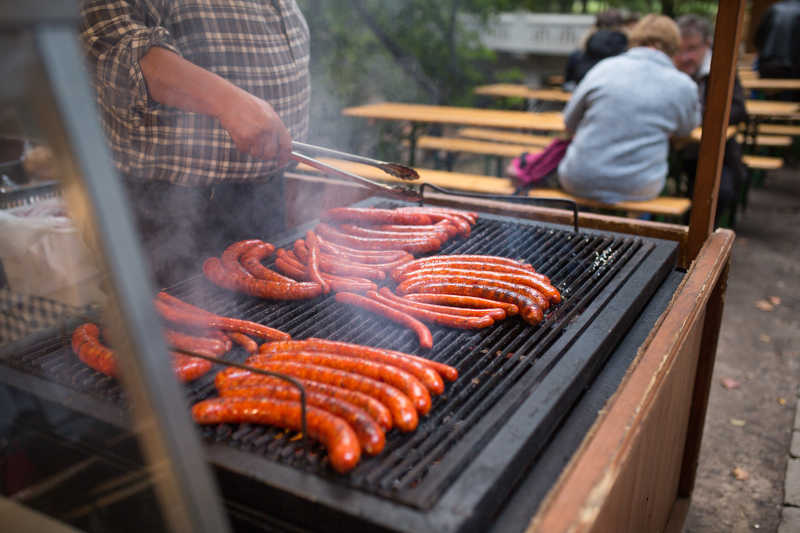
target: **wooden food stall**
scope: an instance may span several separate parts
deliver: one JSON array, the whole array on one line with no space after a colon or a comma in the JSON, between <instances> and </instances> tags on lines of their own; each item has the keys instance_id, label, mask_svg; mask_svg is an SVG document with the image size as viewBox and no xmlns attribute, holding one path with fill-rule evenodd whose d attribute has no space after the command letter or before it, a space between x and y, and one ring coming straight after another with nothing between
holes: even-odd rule
<instances>
[{"instance_id":1,"label":"wooden food stall","mask_svg":"<svg viewBox=\"0 0 800 533\"><path fill-rule=\"evenodd\" d=\"M174 380L161 356L166 351L163 341L148 333L160 327L151 311L150 289L118 188L105 179L112 168L109 157L84 148L102 145L98 126L85 123L86 109L58 96L70 86L72 73L59 70L59 53L71 53L65 37L43 29L38 35L54 106L40 110L42 123L59 116L63 122L48 125L58 155L73 169L66 178L67 198L89 214L105 259L113 292L112 335L118 342L123 383L64 375L63 365L35 383L26 375L27 361L55 357L69 347L3 350L0 378L4 387L14 387L109 425L117 433L108 446L137 441L145 458L138 490L155 494L169 529L177 531L244 531L596 531L680 531L692 491L721 316L733 233L726 230L712 231L735 59L745 1L720 4L710 84L712 92L703 127L700 162L689 227L581 213L517 204L513 201L437 193L424 194L424 203L473 210L481 214L473 238L452 245L460 253L489 253L490 249L523 250L514 239L521 235L526 247L546 254L567 302L544 327L532 329L515 321L487 334L436 332L437 347L429 356L457 365L465 378L450 387L416 435L390 435L387 454L368 459L347 477L332 472L305 444L242 426L196 431L187 412L186 391ZM408 339L361 315L344 317L330 300L262 307L240 299L229 302L276 325L320 336L325 331L387 343ZM395 204L353 184L324 177L290 174L285 185L291 229L276 245L287 245L331 206ZM192 399L208 394L208 386L189 390ZM197 284L187 282L175 290L191 295ZM64 521L77 516L73 510L54 517ZM443 446L455 450L455 456L438 452ZM132 409L118 399L127 393ZM221 306L226 297L211 292Z\"/></svg>"}]
</instances>

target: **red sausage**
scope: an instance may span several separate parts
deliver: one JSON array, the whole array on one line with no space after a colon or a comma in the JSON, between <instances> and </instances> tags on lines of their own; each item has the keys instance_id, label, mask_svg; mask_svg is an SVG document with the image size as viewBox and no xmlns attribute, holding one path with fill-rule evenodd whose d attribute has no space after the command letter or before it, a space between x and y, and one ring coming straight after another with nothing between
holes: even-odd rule
<instances>
[{"instance_id":1,"label":"red sausage","mask_svg":"<svg viewBox=\"0 0 800 533\"><path fill-rule=\"evenodd\" d=\"M415 273L431 270L446 269L454 269L477 270L483 272L490 272L509 273L534 277L545 283L550 284L550 280L546 275L533 271L532 269L507 265L488 263L472 260L448 260L446 256L439 256L440 259L436 261L431 261L410 269L395 268L392 273L392 277L398 282Z\"/></svg>"},{"instance_id":2,"label":"red sausage","mask_svg":"<svg viewBox=\"0 0 800 533\"><path fill-rule=\"evenodd\" d=\"M328 210L325 214L324 218L340 222L350 222L380 224L399 224L422 225L428 225L432 223L431 219L428 215L413 213L404 213L397 210L390 209L368 208L334 208Z\"/></svg>"},{"instance_id":3,"label":"red sausage","mask_svg":"<svg viewBox=\"0 0 800 533\"><path fill-rule=\"evenodd\" d=\"M333 397L311 391L306 391L306 400L307 404L324 410L341 418L351 425L364 451L372 456L381 452L385 445L385 435L383 430L365 411L354 405ZM300 391L289 384L267 384L257 387L230 388L219 391L222 397L234 397L253 398L266 397L281 400L290 400L300 402Z\"/></svg>"},{"instance_id":4,"label":"red sausage","mask_svg":"<svg viewBox=\"0 0 800 533\"><path fill-rule=\"evenodd\" d=\"M320 243L321 250L330 255L342 256L354 262L367 263L381 263L393 261L403 258L409 258L413 260L413 256L407 252L398 249L394 250L361 250L344 246L324 240L318 235L318 240Z\"/></svg>"},{"instance_id":5,"label":"red sausage","mask_svg":"<svg viewBox=\"0 0 800 533\"><path fill-rule=\"evenodd\" d=\"M364 410L385 431L389 431L392 427L392 414L385 405L376 399L364 393L335 386L308 380L298 379L306 390L329 396L354 405ZM233 377L227 376L221 372L216 375L215 386L222 396L227 389L258 388L262 386L271 384L286 385L285 381L278 378L271 378L246 372Z\"/></svg>"},{"instance_id":6,"label":"red sausage","mask_svg":"<svg viewBox=\"0 0 800 533\"><path fill-rule=\"evenodd\" d=\"M267 353L309 351L328 353L385 363L402 369L413 375L423 383L431 394L441 394L444 390L444 385L440 375L431 365L415 360L410 355L353 344L312 338L307 340L278 341L262 344L258 352L263 354Z\"/></svg>"},{"instance_id":7,"label":"red sausage","mask_svg":"<svg viewBox=\"0 0 800 533\"><path fill-rule=\"evenodd\" d=\"M159 313L168 321L195 327L210 328L217 328L226 331L235 331L259 338L271 340L287 340L291 338L289 334L276 329L253 322L215 315L208 313L194 313L180 309L165 303L161 300L156 300L154 304Z\"/></svg>"},{"instance_id":8,"label":"red sausage","mask_svg":"<svg viewBox=\"0 0 800 533\"><path fill-rule=\"evenodd\" d=\"M417 290L427 283L436 283L445 282L471 284L478 284L497 287L522 294L535 303L538 308L542 311L546 310L549 306L549 300L541 293L537 290L527 285L500 280L485 276L480 273L475 275L459 275L448 273L437 274L428 275L416 275L409 278L398 285L397 290L402 293L411 292L426 292ZM415 287L415 290L408 291L408 287Z\"/></svg>"},{"instance_id":9,"label":"red sausage","mask_svg":"<svg viewBox=\"0 0 800 533\"><path fill-rule=\"evenodd\" d=\"M196 350L202 350L202 354L208 353L217 356L224 354L227 351L225 343L218 339L208 338L195 336L169 329L165 330L167 344L175 349L186 352L192 353Z\"/></svg>"},{"instance_id":10,"label":"red sausage","mask_svg":"<svg viewBox=\"0 0 800 533\"><path fill-rule=\"evenodd\" d=\"M433 345L433 340L430 330L421 322L415 318L403 312L369 298L353 293L341 292L336 294L335 298L339 302L357 306L366 309L407 327L411 329L417 334L421 348L431 349Z\"/></svg>"},{"instance_id":11,"label":"red sausage","mask_svg":"<svg viewBox=\"0 0 800 533\"><path fill-rule=\"evenodd\" d=\"M236 343L244 348L249 354L257 353L258 349L258 344L252 339L246 335L242 333L238 332L229 332L227 335Z\"/></svg>"},{"instance_id":12,"label":"red sausage","mask_svg":"<svg viewBox=\"0 0 800 533\"><path fill-rule=\"evenodd\" d=\"M199 402L192 407L192 415L198 424L249 423L266 424L298 431L302 429L302 414L300 402L265 398L215 398ZM307 428L310 437L320 441L326 446L332 467L339 473L345 473L354 468L360 459L360 448L357 437L350 426L344 420L321 409L311 406L307 406L306 414Z\"/></svg>"},{"instance_id":13,"label":"red sausage","mask_svg":"<svg viewBox=\"0 0 800 533\"><path fill-rule=\"evenodd\" d=\"M339 229L345 233L356 236L380 238L392 238L405 239L412 238L423 239L436 238L443 242L450 238L446 231L419 230L415 232L398 232L394 231L365 228L351 224L342 224Z\"/></svg>"},{"instance_id":14,"label":"red sausage","mask_svg":"<svg viewBox=\"0 0 800 533\"><path fill-rule=\"evenodd\" d=\"M275 248L271 243L259 243L249 249L241 256L240 261L243 267L255 278L267 281L290 282L293 281L264 266L261 261L274 252Z\"/></svg>"},{"instance_id":15,"label":"red sausage","mask_svg":"<svg viewBox=\"0 0 800 533\"><path fill-rule=\"evenodd\" d=\"M402 239L372 238L360 237L347 234L325 224L321 223L316 227L316 232L325 239L330 241L357 248L368 250L403 250L413 254L416 253L425 253L438 250L441 246L441 242L437 239Z\"/></svg>"},{"instance_id":16,"label":"red sausage","mask_svg":"<svg viewBox=\"0 0 800 533\"><path fill-rule=\"evenodd\" d=\"M418 423L418 415L413 403L403 392L388 384L357 374L322 366L280 361L270 361L261 363L253 363L254 367L308 380L324 383L335 386L364 393L378 400L388 408L392 415L392 419L395 426L402 431L406 432L414 430ZM219 373L230 377L238 375L247 374L254 377L253 381L247 383L257 383L262 376L257 376L249 372L234 368L230 368ZM223 376L222 381L227 380Z\"/></svg>"},{"instance_id":17,"label":"red sausage","mask_svg":"<svg viewBox=\"0 0 800 533\"><path fill-rule=\"evenodd\" d=\"M417 306L412 302L402 303L398 301L387 298L375 291L367 291L366 296L380 303L405 313L420 320L458 329L481 329L493 325L494 321L490 316L486 315L478 317L470 317L455 315L451 315L439 312L423 309Z\"/></svg>"},{"instance_id":18,"label":"red sausage","mask_svg":"<svg viewBox=\"0 0 800 533\"><path fill-rule=\"evenodd\" d=\"M342 291L363 292L376 289L375 283L365 278L353 277L344 277L322 272L323 278L327 280L333 290L338 292ZM282 272L297 279L307 279L308 275L305 271L302 264L296 261L290 256L284 254L276 259L275 266Z\"/></svg>"},{"instance_id":19,"label":"red sausage","mask_svg":"<svg viewBox=\"0 0 800 533\"><path fill-rule=\"evenodd\" d=\"M506 272L485 271L480 269L473 269L441 267L443 268L433 268L416 271L406 275L405 279L408 279L425 276L472 277L502 281L526 286L530 287L543 295L547 298L547 304L551 303L560 303L561 296L558 290L550 284L543 281L541 279L530 274Z\"/></svg>"},{"instance_id":20,"label":"red sausage","mask_svg":"<svg viewBox=\"0 0 800 533\"><path fill-rule=\"evenodd\" d=\"M377 267L380 265L370 265L354 263L339 256L330 255L321 253L320 258L321 269L326 273L336 275L361 277L373 280L382 280L386 278L385 272ZM294 253L299 263L307 264L309 260L309 252L302 239L294 241ZM286 252L286 255L291 258L291 252Z\"/></svg>"},{"instance_id":21,"label":"red sausage","mask_svg":"<svg viewBox=\"0 0 800 533\"><path fill-rule=\"evenodd\" d=\"M502 308L509 317L518 314L518 308L516 304L490 300L483 298L445 294L423 293L414 293L403 296L404 299L422 303L439 304L447 306L455 306L459 308L487 309L496 308Z\"/></svg>"},{"instance_id":22,"label":"red sausage","mask_svg":"<svg viewBox=\"0 0 800 533\"><path fill-rule=\"evenodd\" d=\"M402 225L381 225L374 227L378 230L405 233L417 233L423 231L428 232L430 231L440 233L448 240L458 234L459 229L448 221L444 220L432 225L424 226Z\"/></svg>"},{"instance_id":23,"label":"red sausage","mask_svg":"<svg viewBox=\"0 0 800 533\"><path fill-rule=\"evenodd\" d=\"M506 265L514 267L523 268L531 271L535 270L529 264L507 258L496 256L470 255L461 254L459 255L439 255L421 258L408 263L397 269L402 273L408 271L419 269L428 264L433 263L438 263L444 261L467 261L472 262L476 261L488 265Z\"/></svg>"},{"instance_id":24,"label":"red sausage","mask_svg":"<svg viewBox=\"0 0 800 533\"><path fill-rule=\"evenodd\" d=\"M444 305L438 305L417 301L411 298L403 297L395 294L387 287L382 287L379 291L380 295L390 300L406 305L412 305L420 309L446 314L468 317L477 317L488 316L495 320L501 320L506 318L507 313L501 306L497 305L495 307L483 308L469 308Z\"/></svg>"},{"instance_id":25,"label":"red sausage","mask_svg":"<svg viewBox=\"0 0 800 533\"><path fill-rule=\"evenodd\" d=\"M92 323L86 323L77 327L73 333L72 338L72 349L83 363L95 370L109 376L117 377L117 369L115 359L112 350L101 344L99 338L99 330L98 326Z\"/></svg>"},{"instance_id":26,"label":"red sausage","mask_svg":"<svg viewBox=\"0 0 800 533\"><path fill-rule=\"evenodd\" d=\"M399 209L403 212L425 214L435 221L446 220L458 228L460 234L467 238L470 235L471 229L471 224L467 218L455 214L438 211L429 208L411 207L404 207Z\"/></svg>"},{"instance_id":27,"label":"red sausage","mask_svg":"<svg viewBox=\"0 0 800 533\"><path fill-rule=\"evenodd\" d=\"M179 352L171 352L173 368L179 379L184 382L190 382L206 374L212 368L213 364L208 360L190 356Z\"/></svg>"},{"instance_id":28,"label":"red sausage","mask_svg":"<svg viewBox=\"0 0 800 533\"><path fill-rule=\"evenodd\" d=\"M261 280L254 278L248 274L246 275L225 269L217 258L213 257L207 259L203 265L203 271L207 278L218 286L234 291L239 292L266 299L285 300L295 300L313 298L322 294L322 287L317 283L285 283Z\"/></svg>"},{"instance_id":29,"label":"red sausage","mask_svg":"<svg viewBox=\"0 0 800 533\"><path fill-rule=\"evenodd\" d=\"M238 241L228 246L223 252L220 259L223 266L228 270L246 274L250 274L244 268L240 262L240 257L251 248L256 245L262 243L262 241L255 239L250 239L248 240Z\"/></svg>"},{"instance_id":30,"label":"red sausage","mask_svg":"<svg viewBox=\"0 0 800 533\"><path fill-rule=\"evenodd\" d=\"M359 374L391 385L402 391L410 398L418 412L424 415L430 411L431 399L427 390L419 380L409 373L399 368L384 363L320 352L301 352L282 352L259 354L248 358L246 364L254 365L259 363L273 361L287 361L322 366Z\"/></svg>"},{"instance_id":31,"label":"red sausage","mask_svg":"<svg viewBox=\"0 0 800 533\"><path fill-rule=\"evenodd\" d=\"M451 282L431 283L424 280L420 287L414 287L414 291L430 293L443 293L456 295L471 296L515 304L519 309L521 317L527 322L533 325L539 324L543 317L541 309L525 295L519 292L480 283L461 283Z\"/></svg>"},{"instance_id":32,"label":"red sausage","mask_svg":"<svg viewBox=\"0 0 800 533\"><path fill-rule=\"evenodd\" d=\"M322 276L320 272L319 257L320 253L319 244L313 231L308 231L306 234L306 240L308 252L308 258L307 267L312 280L320 284L322 287L325 294L329 293L331 289L328 283Z\"/></svg>"}]
</instances>

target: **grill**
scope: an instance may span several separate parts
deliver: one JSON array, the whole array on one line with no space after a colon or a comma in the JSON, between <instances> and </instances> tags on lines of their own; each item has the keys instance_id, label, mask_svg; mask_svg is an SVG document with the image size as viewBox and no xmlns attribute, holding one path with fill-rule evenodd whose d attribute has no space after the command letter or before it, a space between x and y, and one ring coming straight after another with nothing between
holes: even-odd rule
<instances>
[{"instance_id":1,"label":"grill","mask_svg":"<svg viewBox=\"0 0 800 533\"><path fill-rule=\"evenodd\" d=\"M564 302L550 310L542 323L534 328L515 318L476 332L431 326L435 347L429 354L419 349L416 336L410 331L374 315L339 304L328 296L309 301L270 303L218 289L199 276L171 288L173 294L218 313L262 322L289 332L294 338L320 337L416 353L458 367L461 377L433 402L430 415L421 419L419 429L409 434L389 433L385 450L376 457L363 458L358 467L345 477L331 472L321 445L308 445L291 433L253 425L223 425L201 429L212 462L217 466L226 498L244 502L266 513L311 529L341 529L479 531L510 491L519 474L530 464L662 281L673 268L677 245L665 241L594 231L576 233L563 227L491 215L481 215L469 239L455 239L444 246L440 254L468 253L500 255L529 261L561 290ZM116 424L126 425L125 396L118 383L85 367L69 350L70 329L85 317L79 317L59 330L51 330L3 350L1 380L24 388L45 384L60 403ZM214 395L211 374L186 387L190 402ZM370 198L363 206L392 207L401 203ZM308 229L300 228L275 243L285 246ZM239 348L227 356L242 362L247 355Z\"/></svg>"}]
</instances>

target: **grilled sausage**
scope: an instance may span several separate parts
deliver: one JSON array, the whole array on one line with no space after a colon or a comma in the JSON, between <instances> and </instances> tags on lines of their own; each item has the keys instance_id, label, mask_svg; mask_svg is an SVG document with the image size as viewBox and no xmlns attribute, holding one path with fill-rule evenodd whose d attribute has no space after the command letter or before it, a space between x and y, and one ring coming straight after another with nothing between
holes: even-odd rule
<instances>
[{"instance_id":1,"label":"grilled sausage","mask_svg":"<svg viewBox=\"0 0 800 533\"><path fill-rule=\"evenodd\" d=\"M305 391L307 404L324 410L345 420L354 430L362 448L367 454L375 455L381 452L385 445L385 435L383 429L362 409L345 401L313 391ZM290 400L300 402L300 391L289 384L266 384L257 387L228 388L220 391L221 397L230 397L253 398L265 397L280 400Z\"/></svg>"},{"instance_id":2,"label":"grilled sausage","mask_svg":"<svg viewBox=\"0 0 800 533\"><path fill-rule=\"evenodd\" d=\"M225 269L217 258L211 257L206 260L203 265L203 272L208 279L217 285L232 291L241 292L261 298L279 300L295 300L313 298L322 294L322 287L317 283L286 283L260 280L253 277Z\"/></svg>"},{"instance_id":3,"label":"grilled sausage","mask_svg":"<svg viewBox=\"0 0 800 533\"><path fill-rule=\"evenodd\" d=\"M481 329L493 325L494 321L491 316L485 315L479 317L452 315L430 310L424 309L411 302L404 303L387 298L376 291L367 291L366 296L380 303L409 315L423 321L454 328L463 329Z\"/></svg>"},{"instance_id":4,"label":"grilled sausage","mask_svg":"<svg viewBox=\"0 0 800 533\"><path fill-rule=\"evenodd\" d=\"M432 223L431 218L425 214L411 213L404 213L397 210L390 209L368 208L334 208L328 210L325 214L323 218L339 222L350 222L376 224L398 224L421 225L428 225Z\"/></svg>"},{"instance_id":5,"label":"grilled sausage","mask_svg":"<svg viewBox=\"0 0 800 533\"><path fill-rule=\"evenodd\" d=\"M295 377L305 380L314 381L364 393L378 400L386 406L391 413L394 426L405 432L414 430L418 423L418 414L412 402L403 392L388 384L358 374L316 365L303 364L295 362L270 361L253 363L254 367ZM223 383L238 380L251 384L255 384L263 380L264 376L259 376L249 372L235 368L229 368L219 373L217 379Z\"/></svg>"},{"instance_id":6,"label":"grilled sausage","mask_svg":"<svg viewBox=\"0 0 800 533\"><path fill-rule=\"evenodd\" d=\"M99 336L99 329L97 325L92 323L86 323L77 327L74 331L72 337L72 348L74 352L82 362L94 370L113 377L117 377L117 369L113 351L100 343Z\"/></svg>"},{"instance_id":7,"label":"grilled sausage","mask_svg":"<svg viewBox=\"0 0 800 533\"><path fill-rule=\"evenodd\" d=\"M372 280L382 280L386 278L386 273L375 265L370 265L354 263L341 257L321 253L319 259L321 267L325 274L360 277ZM308 263L309 259L309 252L302 239L297 239L294 244L294 257L291 252L286 252L286 257L295 258L297 262L304 265Z\"/></svg>"},{"instance_id":8,"label":"grilled sausage","mask_svg":"<svg viewBox=\"0 0 800 533\"><path fill-rule=\"evenodd\" d=\"M427 390L419 380L411 374L397 367L379 362L320 352L292 351L294 352L285 352L261 353L249 358L245 364L255 364L272 361L289 361L322 366L359 374L392 385L407 395L419 413L424 415L430 411L431 399Z\"/></svg>"},{"instance_id":9,"label":"grilled sausage","mask_svg":"<svg viewBox=\"0 0 800 533\"><path fill-rule=\"evenodd\" d=\"M422 275L410 277L398 285L397 289L399 293L414 292L424 292L424 285L431 283L437 283L444 282L470 284L478 284L495 287L522 294L537 305L540 314L549 307L549 300L536 290L526 285L493 279L487 276L480 274L473 275L437 274L422 276ZM413 287L413 291L408 289Z\"/></svg>"},{"instance_id":10,"label":"grilled sausage","mask_svg":"<svg viewBox=\"0 0 800 533\"><path fill-rule=\"evenodd\" d=\"M278 341L263 344L259 349L259 353L264 354L270 353L307 351L327 353L385 363L402 369L413 375L423 383L431 394L441 394L444 390L444 385L440 375L432 366L428 360L424 363L413 359L410 355L354 344L311 338L306 340Z\"/></svg>"},{"instance_id":11,"label":"grilled sausage","mask_svg":"<svg viewBox=\"0 0 800 533\"><path fill-rule=\"evenodd\" d=\"M306 241L308 252L308 263L307 261L308 270L312 280L322 285L323 291L326 294L330 292L331 288L327 281L322 276L320 272L319 257L320 253L318 241L314 232L309 230L306 234Z\"/></svg>"},{"instance_id":12,"label":"grilled sausage","mask_svg":"<svg viewBox=\"0 0 800 533\"><path fill-rule=\"evenodd\" d=\"M429 276L466 277L473 277L507 282L515 284L528 286L544 296L547 299L544 306L545 310L550 303L560 303L561 296L558 290L550 284L543 281L539 278L529 274L505 272L484 271L480 269L468 269L443 267L441 268L419 270L406 275L405 280L420 277Z\"/></svg>"},{"instance_id":13,"label":"grilled sausage","mask_svg":"<svg viewBox=\"0 0 800 533\"><path fill-rule=\"evenodd\" d=\"M309 380L297 379L307 391L311 391L338 399L356 406L365 411L385 431L389 431L392 427L392 414L385 405L376 399L364 393ZM215 383L218 391L224 396L226 390L233 389L258 388L265 385L275 384L280 385L288 385L285 381L278 378L271 378L246 372L243 376L221 379L222 373L218 373Z\"/></svg>"},{"instance_id":14,"label":"grilled sausage","mask_svg":"<svg viewBox=\"0 0 800 533\"><path fill-rule=\"evenodd\" d=\"M394 294L388 287L383 287L378 291L381 296L398 303L406 305L412 305L420 309L446 314L467 317L477 317L488 316L495 320L503 320L507 315L505 309L498 305L494 307L482 308L471 308L442 305L427 303Z\"/></svg>"},{"instance_id":15,"label":"grilled sausage","mask_svg":"<svg viewBox=\"0 0 800 533\"><path fill-rule=\"evenodd\" d=\"M291 338L289 334L273 328L249 321L220 316L209 313L193 313L170 305L157 298L154 304L158 312L168 321L195 327L208 328L216 328L226 331L234 331L258 338L270 340L287 340Z\"/></svg>"},{"instance_id":16,"label":"grilled sausage","mask_svg":"<svg viewBox=\"0 0 800 533\"><path fill-rule=\"evenodd\" d=\"M535 270L528 264L508 258L493 256L487 256L477 255L462 254L458 255L439 255L421 258L417 259L402 266L396 269L398 275L403 273L422 268L426 265L433 263L439 263L445 261L461 261L478 262L485 265L506 265L514 267L523 268L531 271Z\"/></svg>"},{"instance_id":17,"label":"grilled sausage","mask_svg":"<svg viewBox=\"0 0 800 533\"><path fill-rule=\"evenodd\" d=\"M239 345L246 351L251 354L257 353L258 349L258 344L252 339L246 335L242 333L238 332L229 332L227 335L235 342Z\"/></svg>"},{"instance_id":18,"label":"grilled sausage","mask_svg":"<svg viewBox=\"0 0 800 533\"><path fill-rule=\"evenodd\" d=\"M448 240L458 234L459 229L448 221L445 219L434 224L426 226L400 225L379 225L374 227L378 230L405 233L432 232L440 233Z\"/></svg>"},{"instance_id":19,"label":"grilled sausage","mask_svg":"<svg viewBox=\"0 0 800 533\"><path fill-rule=\"evenodd\" d=\"M256 245L262 243L262 241L255 239L249 239L236 242L228 246L223 252L220 259L223 266L228 270L237 272L250 275L240 262L240 257L251 248Z\"/></svg>"},{"instance_id":20,"label":"grilled sausage","mask_svg":"<svg viewBox=\"0 0 800 533\"><path fill-rule=\"evenodd\" d=\"M478 213L475 212L458 209L449 208L441 206L409 206L399 208L399 210L404 212L407 210L412 209L416 211L425 213L430 212L440 212L455 215L466 220L471 224L475 224L478 218Z\"/></svg>"},{"instance_id":21,"label":"grilled sausage","mask_svg":"<svg viewBox=\"0 0 800 533\"><path fill-rule=\"evenodd\" d=\"M165 333L167 344L175 349L186 352L193 353L197 350L201 350L201 354L210 354L217 356L224 354L227 351L225 343L218 339L194 336L173 330L167 329Z\"/></svg>"},{"instance_id":22,"label":"grilled sausage","mask_svg":"<svg viewBox=\"0 0 800 533\"><path fill-rule=\"evenodd\" d=\"M366 228L351 224L342 224L339 229L345 233L352 235L365 237L397 239L407 239L412 238L423 239L436 238L443 243L450 237L446 231L424 230L419 230L415 232L399 232L395 231ZM430 228L435 226L426 226Z\"/></svg>"},{"instance_id":23,"label":"grilled sausage","mask_svg":"<svg viewBox=\"0 0 800 533\"><path fill-rule=\"evenodd\" d=\"M405 213L416 213L428 215L434 222L438 221L445 220L458 228L459 233L465 237L469 237L471 230L471 225L467 218L455 214L422 207L403 207L398 209Z\"/></svg>"},{"instance_id":24,"label":"grilled sausage","mask_svg":"<svg viewBox=\"0 0 800 533\"><path fill-rule=\"evenodd\" d=\"M440 304L444 306L455 306L456 308L483 309L501 308L509 317L518 314L518 308L516 304L490 300L483 298L445 294L423 293L412 293L403 296L404 299L423 303L436 304Z\"/></svg>"},{"instance_id":25,"label":"grilled sausage","mask_svg":"<svg viewBox=\"0 0 800 533\"><path fill-rule=\"evenodd\" d=\"M530 324L535 325L542 321L543 315L541 309L532 301L520 292L505 289L499 287L478 283L460 283L448 281L439 283L434 283L424 280L420 286L413 289L415 291L430 293L443 293L455 295L471 296L515 304L519 309L521 317Z\"/></svg>"},{"instance_id":26,"label":"grilled sausage","mask_svg":"<svg viewBox=\"0 0 800 533\"><path fill-rule=\"evenodd\" d=\"M274 252L275 248L271 243L260 243L253 246L241 255L240 260L243 267L255 278L267 281L290 282L293 281L264 266L261 261Z\"/></svg>"},{"instance_id":27,"label":"grilled sausage","mask_svg":"<svg viewBox=\"0 0 800 533\"><path fill-rule=\"evenodd\" d=\"M190 382L204 375L211 370L213 365L210 361L173 351L171 352L173 368L179 379L184 382Z\"/></svg>"},{"instance_id":28,"label":"grilled sausage","mask_svg":"<svg viewBox=\"0 0 800 533\"><path fill-rule=\"evenodd\" d=\"M375 283L365 278L338 276L322 272L323 278L327 280L333 290L338 292L342 291L363 292L376 289ZM302 264L284 253L280 257L276 258L275 265L280 271L299 280L304 279L308 279L308 274L304 269Z\"/></svg>"},{"instance_id":29,"label":"grilled sausage","mask_svg":"<svg viewBox=\"0 0 800 533\"><path fill-rule=\"evenodd\" d=\"M421 347L428 349L432 348L433 344L433 340L430 330L421 322L412 316L369 298L353 293L342 292L335 294L336 301L360 307L382 316L407 327L416 333Z\"/></svg>"},{"instance_id":30,"label":"grilled sausage","mask_svg":"<svg viewBox=\"0 0 800 533\"><path fill-rule=\"evenodd\" d=\"M475 260L448 260L446 256L437 256L436 261L430 261L416 267L408 269L395 268L392 272L392 277L395 281L399 282L415 273L434 270L449 269L454 269L477 270L483 272L489 272L508 273L533 277L539 279L544 283L551 284L550 280L546 275L533 271L532 269L508 265L489 263L485 263ZM435 259L432 257L426 259Z\"/></svg>"},{"instance_id":31,"label":"grilled sausage","mask_svg":"<svg viewBox=\"0 0 800 533\"><path fill-rule=\"evenodd\" d=\"M317 235L321 251L333 256L341 256L353 262L366 264L391 262L403 258L410 258L412 261L414 256L402 250L361 250L326 241Z\"/></svg>"},{"instance_id":32,"label":"grilled sausage","mask_svg":"<svg viewBox=\"0 0 800 533\"><path fill-rule=\"evenodd\" d=\"M302 414L300 402L267 398L215 398L199 402L192 407L192 414L196 422L200 424L241 423L267 424L297 431L302 430ZM342 419L324 410L311 406L307 406L306 415L307 429L310 437L320 441L326 447L331 465L338 473L345 473L354 468L360 459L360 448L357 437L350 426Z\"/></svg>"},{"instance_id":33,"label":"grilled sausage","mask_svg":"<svg viewBox=\"0 0 800 533\"><path fill-rule=\"evenodd\" d=\"M326 240L352 247L368 250L403 250L413 254L418 253L425 253L438 250L441 246L441 242L437 239L404 239L369 238L350 235L342 232L321 222L316 228L316 232Z\"/></svg>"}]
</instances>

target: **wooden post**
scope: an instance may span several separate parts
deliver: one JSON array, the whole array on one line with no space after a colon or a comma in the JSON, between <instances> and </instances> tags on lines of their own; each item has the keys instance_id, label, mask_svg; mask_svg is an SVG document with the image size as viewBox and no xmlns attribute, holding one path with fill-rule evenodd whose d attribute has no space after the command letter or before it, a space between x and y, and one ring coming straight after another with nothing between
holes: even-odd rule
<instances>
[{"instance_id":1,"label":"wooden post","mask_svg":"<svg viewBox=\"0 0 800 533\"><path fill-rule=\"evenodd\" d=\"M703 119L697 174L693 194L688 246L688 257L692 260L696 257L704 243L713 230L725 142L736 67L736 61L746 0L728 0L719 3L713 46L713 53L706 97L706 107Z\"/></svg>"}]
</instances>

